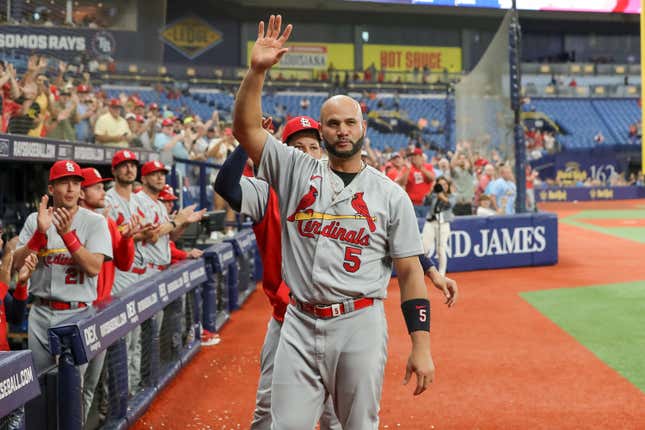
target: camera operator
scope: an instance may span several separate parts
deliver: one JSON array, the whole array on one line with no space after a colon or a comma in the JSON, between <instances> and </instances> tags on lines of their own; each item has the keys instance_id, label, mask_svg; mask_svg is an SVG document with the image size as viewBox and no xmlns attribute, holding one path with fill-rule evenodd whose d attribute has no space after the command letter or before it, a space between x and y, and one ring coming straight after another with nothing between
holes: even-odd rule
<instances>
[{"instance_id":1,"label":"camera operator","mask_svg":"<svg viewBox=\"0 0 645 430\"><path fill-rule=\"evenodd\" d=\"M445 276L447 264L447 243L450 233L450 223L454 216L452 210L456 199L452 192L452 184L450 180L444 176L440 176L437 180L431 193L426 196L424 203L428 209L427 221L424 226L422 233L422 239L424 247L424 251L430 256L436 251L437 257L439 264L438 269L441 274Z\"/></svg>"}]
</instances>

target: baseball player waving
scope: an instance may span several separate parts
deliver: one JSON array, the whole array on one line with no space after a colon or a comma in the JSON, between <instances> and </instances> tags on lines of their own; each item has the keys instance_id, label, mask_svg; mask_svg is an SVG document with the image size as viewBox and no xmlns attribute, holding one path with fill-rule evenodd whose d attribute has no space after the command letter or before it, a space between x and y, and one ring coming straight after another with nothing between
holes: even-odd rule
<instances>
[{"instance_id":1,"label":"baseball player waving","mask_svg":"<svg viewBox=\"0 0 645 430\"><path fill-rule=\"evenodd\" d=\"M234 110L234 135L258 167L258 177L266 180L277 192L282 217L283 271L285 281L291 289L292 305L287 309L276 354L272 385L272 429L313 429L327 396L331 395L337 416L344 430L378 429L378 415L387 351L387 328L383 304L393 265L396 269L401 292L402 310L413 342L405 373L405 381L416 375L415 395L421 394L434 379L434 368L430 345L430 307L418 255L424 253L412 204L401 188L378 171L364 164L360 158L366 127L359 104L347 96L333 96L322 105L320 119L320 132L329 157L328 161L316 160L276 140L261 127L261 95L266 71L279 61L288 50L284 46L292 30L291 24L281 33L281 16L271 16L267 27L260 21L257 39L251 53L250 67L239 89Z\"/></svg>"}]
</instances>

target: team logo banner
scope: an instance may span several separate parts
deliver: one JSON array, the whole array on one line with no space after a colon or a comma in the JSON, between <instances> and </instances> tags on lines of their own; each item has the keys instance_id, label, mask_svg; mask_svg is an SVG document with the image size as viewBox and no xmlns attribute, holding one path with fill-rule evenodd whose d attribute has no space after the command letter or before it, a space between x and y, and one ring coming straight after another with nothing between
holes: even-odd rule
<instances>
[{"instance_id":1,"label":"team logo banner","mask_svg":"<svg viewBox=\"0 0 645 430\"><path fill-rule=\"evenodd\" d=\"M544 189L535 189L536 201L543 202L587 201L608 200L616 200L637 199L645 197L645 188L636 186L617 186L613 187L564 187Z\"/></svg>"},{"instance_id":2,"label":"team logo banner","mask_svg":"<svg viewBox=\"0 0 645 430\"><path fill-rule=\"evenodd\" d=\"M55 57L71 59L81 53L89 53L98 58L102 59L114 56L117 48L115 37L111 32L103 30L76 30L50 27L42 28L34 27L0 26L0 50L15 51L30 54L34 53L51 55Z\"/></svg>"}]
</instances>

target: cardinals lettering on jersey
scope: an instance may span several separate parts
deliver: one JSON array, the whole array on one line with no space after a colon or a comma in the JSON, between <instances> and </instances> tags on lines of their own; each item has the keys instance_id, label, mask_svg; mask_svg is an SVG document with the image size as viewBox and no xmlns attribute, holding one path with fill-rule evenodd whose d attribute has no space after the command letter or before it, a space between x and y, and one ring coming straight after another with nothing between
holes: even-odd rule
<instances>
[{"instance_id":1,"label":"cardinals lettering on jersey","mask_svg":"<svg viewBox=\"0 0 645 430\"><path fill-rule=\"evenodd\" d=\"M370 245L370 232L376 232L376 217L372 216L364 199L364 192L356 192L351 199L351 207L347 207L347 214L322 213L315 211L312 207L316 202L318 191L315 186L310 185L309 191L300 201L295 212L286 219L290 222L296 222L299 235L304 238L314 238L319 235L341 242L362 247ZM364 219L367 224L367 228L360 226ZM321 178L317 176L311 179Z\"/></svg>"}]
</instances>

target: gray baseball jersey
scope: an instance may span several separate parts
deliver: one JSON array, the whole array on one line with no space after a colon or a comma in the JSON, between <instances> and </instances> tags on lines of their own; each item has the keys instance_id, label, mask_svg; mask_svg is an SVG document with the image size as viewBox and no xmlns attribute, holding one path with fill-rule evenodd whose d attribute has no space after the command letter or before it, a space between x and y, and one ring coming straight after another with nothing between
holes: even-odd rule
<instances>
[{"instance_id":1,"label":"gray baseball jersey","mask_svg":"<svg viewBox=\"0 0 645 430\"><path fill-rule=\"evenodd\" d=\"M62 239L52 223L47 232L48 241L46 250L38 252L39 262L31 277L29 291L34 295L45 299L69 302L79 302L92 303L97 297L97 276L88 276L75 261L67 249ZM107 222L104 217L89 210L79 207L72 221L71 229L75 230L80 242L89 252L102 254L108 259L112 259L112 247ZM32 213L28 217L20 234L18 247L24 246L31 238L37 228L37 213Z\"/></svg>"},{"instance_id":2,"label":"gray baseball jersey","mask_svg":"<svg viewBox=\"0 0 645 430\"><path fill-rule=\"evenodd\" d=\"M156 224L162 224L170 220L167 210L164 204L158 200L154 200L143 191L139 191L136 195L139 206L147 221ZM159 237L155 243L146 243L143 247L145 261L156 265L169 265L171 261L170 248L170 238L168 234Z\"/></svg>"},{"instance_id":3,"label":"gray baseball jersey","mask_svg":"<svg viewBox=\"0 0 645 430\"><path fill-rule=\"evenodd\" d=\"M241 207L240 213L248 216L255 222L259 222L264 216L264 215L268 201L270 188L266 181L260 180L256 178L252 177L243 176L240 181L242 193Z\"/></svg>"},{"instance_id":4,"label":"gray baseball jersey","mask_svg":"<svg viewBox=\"0 0 645 430\"><path fill-rule=\"evenodd\" d=\"M337 303L350 298L361 297L384 298L392 269L392 259L419 255L424 252L412 203L401 187L375 169L367 166L347 186L330 168L327 161L318 161L268 135L259 166L258 178L266 180L278 193L283 226L282 234L283 248L283 277L297 300L318 304Z\"/></svg>"},{"instance_id":5,"label":"gray baseball jersey","mask_svg":"<svg viewBox=\"0 0 645 430\"><path fill-rule=\"evenodd\" d=\"M106 192L106 202L110 207L110 211L109 216L113 218L119 227L129 223L132 215L138 212L138 201L134 194L132 194L130 200L126 200L116 192L115 188L112 188ZM141 278L138 274L130 272L124 272L115 268L115 276L112 293L113 295L118 296ZM141 242L135 241L135 252L134 261L132 267L137 269L145 267L144 252Z\"/></svg>"}]
</instances>

